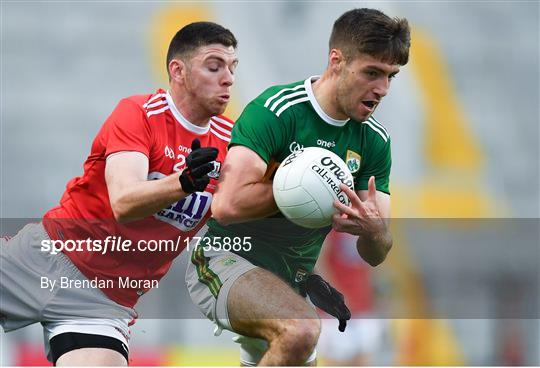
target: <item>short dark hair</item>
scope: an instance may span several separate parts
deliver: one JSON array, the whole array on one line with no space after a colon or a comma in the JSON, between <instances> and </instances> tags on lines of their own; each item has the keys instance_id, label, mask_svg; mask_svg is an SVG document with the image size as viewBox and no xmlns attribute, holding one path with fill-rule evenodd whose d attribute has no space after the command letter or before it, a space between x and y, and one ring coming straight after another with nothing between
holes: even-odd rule
<instances>
[{"instance_id":1,"label":"short dark hair","mask_svg":"<svg viewBox=\"0 0 540 368\"><path fill-rule=\"evenodd\" d=\"M168 66L171 60L176 57L185 58L189 57L189 54L202 46L213 44L221 44L227 47L231 46L236 49L237 45L237 40L230 30L227 29L218 24L211 22L194 22L185 26L178 31L172 39L168 49L166 61L167 71L168 73Z\"/></svg>"},{"instance_id":2,"label":"short dark hair","mask_svg":"<svg viewBox=\"0 0 540 368\"><path fill-rule=\"evenodd\" d=\"M405 18L391 18L382 12L375 9L362 8L348 11L342 15L335 21L330 38L329 45L330 49L340 49L343 53L346 59L349 60L359 54L366 54L385 62L392 64L404 65L408 63L410 43L410 28L408 22Z\"/></svg>"}]
</instances>

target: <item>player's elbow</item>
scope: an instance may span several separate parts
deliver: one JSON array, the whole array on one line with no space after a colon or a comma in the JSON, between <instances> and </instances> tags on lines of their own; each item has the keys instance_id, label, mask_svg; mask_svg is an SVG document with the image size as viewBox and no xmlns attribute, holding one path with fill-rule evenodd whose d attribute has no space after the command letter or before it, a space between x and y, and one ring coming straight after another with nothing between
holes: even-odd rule
<instances>
[{"instance_id":1,"label":"player's elbow","mask_svg":"<svg viewBox=\"0 0 540 368\"><path fill-rule=\"evenodd\" d=\"M226 226L231 224L235 222L237 215L232 206L228 205L216 205L212 204L212 215L217 222L221 225Z\"/></svg>"},{"instance_id":2,"label":"player's elbow","mask_svg":"<svg viewBox=\"0 0 540 368\"><path fill-rule=\"evenodd\" d=\"M373 258L371 262L367 262L373 267L375 267L379 265L384 262L385 258L386 259L389 252L392 247L393 242L391 238L390 238L387 243L385 243L379 253Z\"/></svg>"},{"instance_id":3,"label":"player's elbow","mask_svg":"<svg viewBox=\"0 0 540 368\"><path fill-rule=\"evenodd\" d=\"M392 247L393 243L392 236L387 236L389 237L385 237L384 242L380 243L375 246L363 247L361 243L357 243L357 250L360 255L370 266L375 267L383 263Z\"/></svg>"},{"instance_id":4,"label":"player's elbow","mask_svg":"<svg viewBox=\"0 0 540 368\"><path fill-rule=\"evenodd\" d=\"M362 257L371 267L376 267L382 263L383 263L386 258L387 253L379 252L375 254L371 254L367 256L366 255Z\"/></svg>"},{"instance_id":5,"label":"player's elbow","mask_svg":"<svg viewBox=\"0 0 540 368\"><path fill-rule=\"evenodd\" d=\"M116 222L120 223L124 223L128 221L128 219L126 215L122 212L118 210L115 210L113 206L113 215Z\"/></svg>"},{"instance_id":6,"label":"player's elbow","mask_svg":"<svg viewBox=\"0 0 540 368\"><path fill-rule=\"evenodd\" d=\"M382 256L377 257L367 257L363 259L372 267L376 267L382 263L385 260L386 256Z\"/></svg>"},{"instance_id":7,"label":"player's elbow","mask_svg":"<svg viewBox=\"0 0 540 368\"><path fill-rule=\"evenodd\" d=\"M129 221L131 217L128 208L119 201L115 200L110 202L113 215L115 220L119 223L125 223Z\"/></svg>"}]
</instances>

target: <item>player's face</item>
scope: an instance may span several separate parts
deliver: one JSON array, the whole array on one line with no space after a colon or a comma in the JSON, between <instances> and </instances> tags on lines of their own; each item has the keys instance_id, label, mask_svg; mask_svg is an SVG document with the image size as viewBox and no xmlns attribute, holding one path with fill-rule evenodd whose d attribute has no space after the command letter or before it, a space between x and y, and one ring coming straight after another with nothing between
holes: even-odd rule
<instances>
[{"instance_id":1,"label":"player's face","mask_svg":"<svg viewBox=\"0 0 540 368\"><path fill-rule=\"evenodd\" d=\"M375 110L383 98L388 92L391 80L399 71L399 66L382 62L368 55L362 54L352 60L346 63L340 74L337 90L337 100L343 113L353 119L359 121L366 121Z\"/></svg>"},{"instance_id":2,"label":"player's face","mask_svg":"<svg viewBox=\"0 0 540 368\"><path fill-rule=\"evenodd\" d=\"M209 116L221 114L224 112L230 99L230 89L234 82L234 74L238 61L233 46L229 47L219 44L213 44L200 47L190 59L186 74L186 88L194 100L194 102L207 112Z\"/></svg>"}]
</instances>

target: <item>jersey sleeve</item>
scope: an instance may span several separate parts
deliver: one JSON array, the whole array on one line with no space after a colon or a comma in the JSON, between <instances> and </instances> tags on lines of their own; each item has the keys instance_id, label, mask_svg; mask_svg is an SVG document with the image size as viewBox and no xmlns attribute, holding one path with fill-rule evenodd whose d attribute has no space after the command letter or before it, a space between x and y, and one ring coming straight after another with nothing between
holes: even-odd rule
<instances>
[{"instance_id":1,"label":"jersey sleeve","mask_svg":"<svg viewBox=\"0 0 540 368\"><path fill-rule=\"evenodd\" d=\"M108 128L107 138L105 143L106 147L106 156L117 152L126 151L136 151L144 154L149 157L151 142L151 132L145 112L135 102L128 99L122 99L107 120L105 124Z\"/></svg>"},{"instance_id":2,"label":"jersey sleeve","mask_svg":"<svg viewBox=\"0 0 540 368\"><path fill-rule=\"evenodd\" d=\"M389 180L392 162L391 155L391 146L389 137L387 141L381 144L376 144L362 159L361 169L355 179L355 190L368 190L368 181L371 176L375 176L375 182L377 191L379 191L390 194L389 187Z\"/></svg>"},{"instance_id":3,"label":"jersey sleeve","mask_svg":"<svg viewBox=\"0 0 540 368\"><path fill-rule=\"evenodd\" d=\"M236 145L246 146L255 152L268 164L272 157L276 156L283 151L287 141L287 130L281 120L269 110L255 101L249 103L235 123L232 132L229 147Z\"/></svg>"}]
</instances>

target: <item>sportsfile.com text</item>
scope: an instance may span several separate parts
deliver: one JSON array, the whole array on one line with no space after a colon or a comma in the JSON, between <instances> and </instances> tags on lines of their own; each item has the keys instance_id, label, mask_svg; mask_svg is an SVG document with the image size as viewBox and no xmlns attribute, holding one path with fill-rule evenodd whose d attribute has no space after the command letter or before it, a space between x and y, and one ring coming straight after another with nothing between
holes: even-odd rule
<instances>
[{"instance_id":1,"label":"sportsfile.com text","mask_svg":"<svg viewBox=\"0 0 540 368\"><path fill-rule=\"evenodd\" d=\"M188 252L193 249L203 248L206 251L251 251L251 237L198 237L186 238L178 237L176 241L169 239L142 239L135 242L129 239L125 239L119 236L109 236L104 239L81 239L55 240L45 239L41 241L41 251L53 254L57 254L64 251L75 252L89 251L104 254L108 252L128 252L132 251L165 252L176 252L185 248Z\"/></svg>"}]
</instances>

